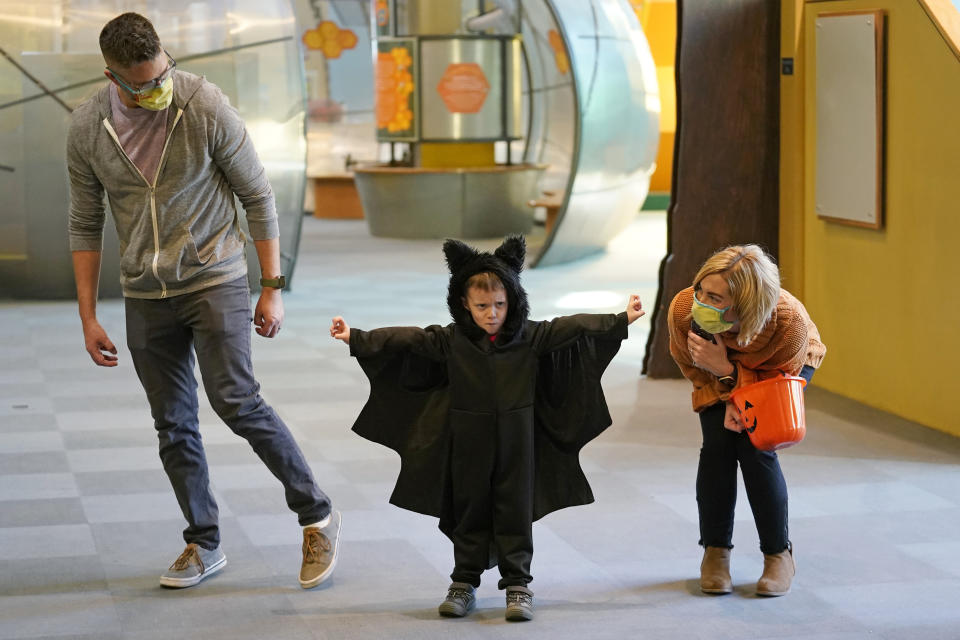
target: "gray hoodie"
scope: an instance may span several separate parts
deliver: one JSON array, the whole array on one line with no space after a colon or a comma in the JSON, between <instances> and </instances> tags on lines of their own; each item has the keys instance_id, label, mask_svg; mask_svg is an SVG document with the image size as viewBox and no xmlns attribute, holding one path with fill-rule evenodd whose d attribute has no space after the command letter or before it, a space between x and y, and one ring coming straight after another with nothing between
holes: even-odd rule
<instances>
[{"instance_id":1,"label":"gray hoodie","mask_svg":"<svg viewBox=\"0 0 960 640\"><path fill-rule=\"evenodd\" d=\"M241 200L253 240L276 238L279 232L273 192L240 116L217 86L193 74L178 70L174 75L173 103L168 110L167 133L155 184L146 179L122 149L113 127L109 91L116 90L110 83L73 112L67 142L67 156L71 190L69 233L71 250L102 250L102 233L105 216L104 190L108 198L119 238L121 257L121 284L125 297L161 298L189 293L244 276L247 270L244 254L245 235L241 231L233 194Z\"/></svg>"}]
</instances>

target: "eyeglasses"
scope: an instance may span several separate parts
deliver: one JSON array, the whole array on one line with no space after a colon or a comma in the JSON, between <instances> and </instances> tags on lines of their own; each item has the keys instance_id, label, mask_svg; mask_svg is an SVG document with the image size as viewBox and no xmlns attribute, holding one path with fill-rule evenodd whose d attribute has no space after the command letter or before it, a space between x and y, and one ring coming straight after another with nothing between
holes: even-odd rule
<instances>
[{"instance_id":1,"label":"eyeglasses","mask_svg":"<svg viewBox=\"0 0 960 640\"><path fill-rule=\"evenodd\" d=\"M167 56L168 64L168 68L159 76L141 85L135 89L125 83L121 77L113 70L108 67L105 68L117 82L128 92L135 97L139 97L161 86L172 74L176 67L176 62L165 49L163 53Z\"/></svg>"}]
</instances>

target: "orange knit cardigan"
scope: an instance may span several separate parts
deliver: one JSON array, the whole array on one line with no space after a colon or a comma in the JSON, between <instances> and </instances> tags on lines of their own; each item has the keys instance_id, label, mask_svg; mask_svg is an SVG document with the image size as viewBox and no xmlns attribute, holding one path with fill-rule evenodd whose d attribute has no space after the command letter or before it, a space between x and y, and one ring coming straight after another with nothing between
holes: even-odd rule
<instances>
[{"instance_id":1,"label":"orange knit cardigan","mask_svg":"<svg viewBox=\"0 0 960 640\"><path fill-rule=\"evenodd\" d=\"M805 364L818 368L826 352L818 331L801 302L783 288L775 310L761 332L748 345L737 345L737 335L729 332L715 335L726 345L728 358L738 368L736 388L784 373L797 375ZM684 376L693 383L692 405L695 412L721 401L727 401L732 390L718 381L714 375L693 365L687 344L694 287L689 287L676 294L669 308L668 321L671 354Z\"/></svg>"}]
</instances>

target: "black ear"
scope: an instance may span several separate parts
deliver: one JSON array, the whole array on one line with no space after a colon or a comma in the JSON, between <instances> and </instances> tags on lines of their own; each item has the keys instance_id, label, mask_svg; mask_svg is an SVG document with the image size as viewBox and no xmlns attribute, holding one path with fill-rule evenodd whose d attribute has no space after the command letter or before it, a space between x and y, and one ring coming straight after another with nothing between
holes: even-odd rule
<instances>
[{"instance_id":1,"label":"black ear","mask_svg":"<svg viewBox=\"0 0 960 640\"><path fill-rule=\"evenodd\" d=\"M452 239L447 239L443 245L443 249L450 274L456 274L461 271L473 260L477 258L479 254L476 250L462 242Z\"/></svg>"},{"instance_id":2,"label":"black ear","mask_svg":"<svg viewBox=\"0 0 960 640\"><path fill-rule=\"evenodd\" d=\"M503 261L513 270L518 273L522 270L524 264L525 254L525 238L521 235L513 235L506 238L502 244L495 250L494 255L498 258Z\"/></svg>"}]
</instances>

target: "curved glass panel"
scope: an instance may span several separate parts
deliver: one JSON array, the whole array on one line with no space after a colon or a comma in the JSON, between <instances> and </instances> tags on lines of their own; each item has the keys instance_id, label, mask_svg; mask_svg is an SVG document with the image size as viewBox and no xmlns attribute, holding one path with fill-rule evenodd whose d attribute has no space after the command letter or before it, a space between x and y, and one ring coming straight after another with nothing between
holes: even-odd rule
<instances>
[{"instance_id":1,"label":"curved glass panel","mask_svg":"<svg viewBox=\"0 0 960 640\"><path fill-rule=\"evenodd\" d=\"M528 103L529 133L524 158L526 162L549 165L540 188L546 193L563 194L571 177L576 149L577 114L573 78L554 14L546 2L525 0L522 4L521 30L529 71ZM499 0L505 10L515 11L517 0Z\"/></svg>"},{"instance_id":2,"label":"curved glass panel","mask_svg":"<svg viewBox=\"0 0 960 640\"><path fill-rule=\"evenodd\" d=\"M280 225L281 261L284 272L292 277L302 220L305 157L302 61L296 38L293 13L288 0L141 0L134 5L124 0L0 0L0 45L10 58L0 57L0 168L0 193L0 238L0 295L42 298L72 297L75 293L66 227L69 200L65 161L65 144L70 111L106 83L97 37L105 23L125 10L135 9L152 21L166 49L177 61L179 69L206 76L223 90L244 119L275 192ZM101 289L102 296L119 296L119 258L113 222L106 222ZM252 243L248 248L251 281L260 278Z\"/></svg>"},{"instance_id":3,"label":"curved glass panel","mask_svg":"<svg viewBox=\"0 0 960 640\"><path fill-rule=\"evenodd\" d=\"M466 23L472 28L505 35L520 32L522 39L524 66L523 81L522 130L523 140L511 143L513 159L522 158L522 162L546 167L538 184L539 195L546 201L562 199L571 180L577 143L577 113L573 74L553 11L545 0L485 0L485 13L465 12ZM535 256L541 252L546 237L542 227L536 227L527 235L528 253Z\"/></svg>"},{"instance_id":4,"label":"curved glass panel","mask_svg":"<svg viewBox=\"0 0 960 640\"><path fill-rule=\"evenodd\" d=\"M298 38L303 50L307 97L308 177L348 176L353 165L359 162L375 162L378 158L378 147L374 133L374 95L371 32L371 0L293 0L298 26Z\"/></svg>"},{"instance_id":5,"label":"curved glass panel","mask_svg":"<svg viewBox=\"0 0 960 640\"><path fill-rule=\"evenodd\" d=\"M518 11L527 67L525 95L528 122L523 161L549 165L539 188L560 207L557 221L542 242L531 242L534 265L568 262L601 249L634 218L647 195L659 138L659 93L653 58L632 8L619 0L488 0L485 5L489 12L474 22L503 34L516 30Z\"/></svg>"},{"instance_id":6,"label":"curved glass panel","mask_svg":"<svg viewBox=\"0 0 960 640\"><path fill-rule=\"evenodd\" d=\"M654 167L659 136L659 93L653 59L636 17L627 4L616 0L550 0L561 28L574 76L579 115L575 175L569 189L566 206L536 263L545 265L566 262L600 250L633 219L646 197Z\"/></svg>"}]
</instances>

